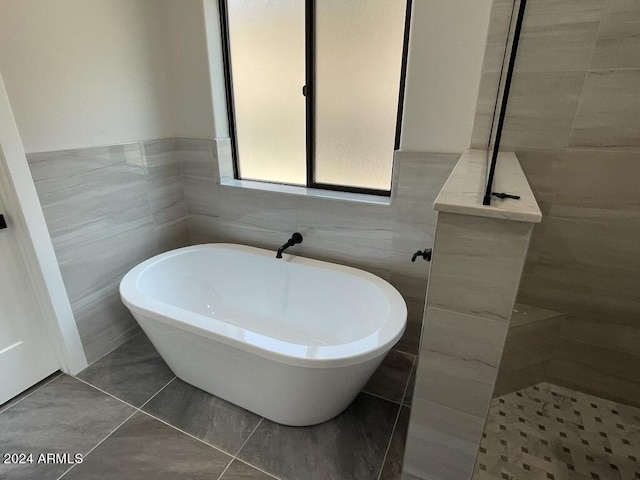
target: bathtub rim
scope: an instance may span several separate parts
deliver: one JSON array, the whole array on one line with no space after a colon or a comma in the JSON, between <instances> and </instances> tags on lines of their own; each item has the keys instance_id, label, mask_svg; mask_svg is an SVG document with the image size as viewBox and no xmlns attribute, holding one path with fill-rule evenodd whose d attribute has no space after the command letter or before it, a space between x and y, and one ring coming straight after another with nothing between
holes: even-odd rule
<instances>
[{"instance_id":1,"label":"bathtub rim","mask_svg":"<svg viewBox=\"0 0 640 480\"><path fill-rule=\"evenodd\" d=\"M354 275L373 284L380 289L388 301L391 313L381 327L370 334L351 342L334 345L311 346L296 344L257 333L211 317L160 301L143 294L137 287L138 280L147 269L168 258L194 251L216 248L225 248L269 257L274 256L275 252L260 248L238 244L226 243L208 243L179 248L154 256L131 269L122 280L119 288L121 300L134 316L138 314L176 328L195 333L211 340L218 341L250 353L281 363L310 368L338 368L361 363L385 354L399 341L406 329L407 321L407 308L404 299L394 287L384 280L368 272L355 268L296 255L284 254L282 261L314 265ZM310 349L317 352L313 355L292 352ZM255 341L238 338L248 331Z\"/></svg>"}]
</instances>

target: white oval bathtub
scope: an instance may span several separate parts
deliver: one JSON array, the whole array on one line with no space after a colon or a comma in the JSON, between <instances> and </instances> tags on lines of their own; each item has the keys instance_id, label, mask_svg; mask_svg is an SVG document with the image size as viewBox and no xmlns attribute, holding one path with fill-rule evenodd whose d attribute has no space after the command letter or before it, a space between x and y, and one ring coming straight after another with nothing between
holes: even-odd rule
<instances>
[{"instance_id":1,"label":"white oval bathtub","mask_svg":"<svg viewBox=\"0 0 640 480\"><path fill-rule=\"evenodd\" d=\"M404 331L406 323L406 305L397 290L380 278L357 269L286 254L279 260L272 251L234 244L208 244L182 248L153 257L132 269L123 279L120 286L121 297L170 368L181 379L199 388L276 422L288 425L311 425L331 419L348 406Z\"/></svg>"}]
</instances>

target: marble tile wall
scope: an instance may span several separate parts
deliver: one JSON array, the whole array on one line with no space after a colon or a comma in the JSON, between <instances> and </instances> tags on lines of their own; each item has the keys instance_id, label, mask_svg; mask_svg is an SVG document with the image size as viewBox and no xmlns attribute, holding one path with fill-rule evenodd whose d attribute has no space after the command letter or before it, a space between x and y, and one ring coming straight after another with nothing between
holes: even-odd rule
<instances>
[{"instance_id":1,"label":"marble tile wall","mask_svg":"<svg viewBox=\"0 0 640 480\"><path fill-rule=\"evenodd\" d=\"M427 303L402 477L406 480L422 479L459 480L471 478L492 396L532 228L532 224L521 222L439 212Z\"/></svg>"},{"instance_id":2,"label":"marble tile wall","mask_svg":"<svg viewBox=\"0 0 640 480\"><path fill-rule=\"evenodd\" d=\"M457 155L402 152L397 153L394 181L396 196L390 206L307 197L221 185L218 181L216 150L213 140L180 139L177 152L182 164L185 196L193 244L209 242L236 242L275 250L286 241L295 230L304 236L303 244L295 247L295 253L313 258L335 262L367 270L389 281L398 289L407 302L409 321L406 333L396 348L412 354L417 353L429 267L425 261L411 262L412 253L432 246L435 227L435 214L431 207L435 198L458 159Z\"/></svg>"},{"instance_id":3,"label":"marble tile wall","mask_svg":"<svg viewBox=\"0 0 640 480\"><path fill-rule=\"evenodd\" d=\"M516 152L543 212L543 222L535 227L519 295L520 302L567 313L561 326L558 353L553 370L556 383L627 403L637 404L640 397L640 377L636 365L640 364L640 197L640 6L636 0L529 0L516 65L503 136L502 149ZM486 84L479 99L472 145L486 146L487 102L482 95L491 89ZM497 20L504 18L505 0L494 0L490 38L501 38L505 27ZM490 73L496 69L495 57L488 48L484 70Z\"/></svg>"},{"instance_id":4,"label":"marble tile wall","mask_svg":"<svg viewBox=\"0 0 640 480\"><path fill-rule=\"evenodd\" d=\"M139 330L137 324L120 300L118 286L123 275L132 267L155 254L190 243L185 202L182 187L181 166L174 153L176 140L169 139L121 145L51 152L32 153L27 156L29 164L88 361L92 362L127 340Z\"/></svg>"},{"instance_id":5,"label":"marble tile wall","mask_svg":"<svg viewBox=\"0 0 640 480\"><path fill-rule=\"evenodd\" d=\"M552 372L551 366L559 341L560 328L564 315L557 312L516 303L512 316L500 364L493 394L494 398L546 381Z\"/></svg>"}]
</instances>

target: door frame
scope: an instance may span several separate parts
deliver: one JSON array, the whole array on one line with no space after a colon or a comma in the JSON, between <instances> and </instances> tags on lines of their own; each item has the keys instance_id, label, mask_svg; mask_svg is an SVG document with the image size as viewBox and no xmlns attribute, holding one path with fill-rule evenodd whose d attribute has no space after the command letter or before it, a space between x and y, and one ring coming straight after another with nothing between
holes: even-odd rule
<instances>
[{"instance_id":1,"label":"door frame","mask_svg":"<svg viewBox=\"0 0 640 480\"><path fill-rule=\"evenodd\" d=\"M0 180L3 190L6 194L4 199L5 207L11 215L5 214L8 227L12 229L17 238L41 315L41 321L62 371L74 375L86 368L87 363L77 327L49 233L28 164L23 146L2 78L0 73L0 167L3 171Z\"/></svg>"}]
</instances>

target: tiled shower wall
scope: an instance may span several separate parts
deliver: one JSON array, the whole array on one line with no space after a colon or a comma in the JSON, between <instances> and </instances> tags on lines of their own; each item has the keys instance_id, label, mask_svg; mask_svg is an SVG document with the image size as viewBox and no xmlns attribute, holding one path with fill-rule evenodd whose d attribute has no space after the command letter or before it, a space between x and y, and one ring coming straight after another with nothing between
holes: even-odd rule
<instances>
[{"instance_id":1,"label":"tiled shower wall","mask_svg":"<svg viewBox=\"0 0 640 480\"><path fill-rule=\"evenodd\" d=\"M567 318L561 323L559 344L550 369L552 377L547 380L594 394L637 405L640 398L640 378L636 369L640 361L640 159L640 2L632 0L529 0L520 44L502 141L502 149L516 152L543 212L543 222L535 227L518 301L567 313ZM505 22L498 22L509 12L511 0L495 0L490 37L498 40L488 47L474 132L474 146L485 146L489 100L497 78L497 63Z\"/></svg>"},{"instance_id":2,"label":"tiled shower wall","mask_svg":"<svg viewBox=\"0 0 640 480\"><path fill-rule=\"evenodd\" d=\"M417 354L429 265L422 260L411 263L411 254L432 246L436 215L430 207L459 156L402 152L397 154L394 183L396 194L391 206L378 205L313 198L219 185L215 140L172 138L124 145L28 154L28 159L88 361L96 360L131 337L139 328L120 300L118 286L123 275L133 266L158 253L193 243L228 241L275 249L286 241L295 230L304 235L304 244L295 247L295 253L354 266L370 271L391 282L404 295L409 311L408 329L397 348Z\"/></svg>"}]
</instances>

